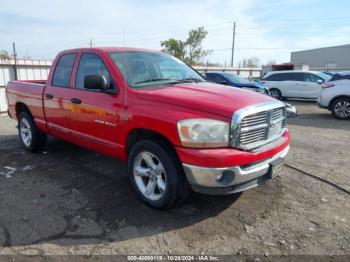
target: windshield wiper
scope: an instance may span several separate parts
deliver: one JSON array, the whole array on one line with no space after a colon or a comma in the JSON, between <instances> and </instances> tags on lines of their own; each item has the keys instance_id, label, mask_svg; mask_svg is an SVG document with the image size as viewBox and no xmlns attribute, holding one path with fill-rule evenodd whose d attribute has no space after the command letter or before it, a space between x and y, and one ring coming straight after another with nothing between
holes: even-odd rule
<instances>
[{"instance_id":1,"label":"windshield wiper","mask_svg":"<svg viewBox=\"0 0 350 262\"><path fill-rule=\"evenodd\" d=\"M134 84L138 84L150 82L161 81L165 80L163 81L178 81L175 79L159 78L151 78L153 79L149 79L142 81L134 83Z\"/></svg>"},{"instance_id":2,"label":"windshield wiper","mask_svg":"<svg viewBox=\"0 0 350 262\"><path fill-rule=\"evenodd\" d=\"M205 81L197 78L186 78L184 79L176 80L177 82L184 83L194 83L203 82Z\"/></svg>"},{"instance_id":3,"label":"windshield wiper","mask_svg":"<svg viewBox=\"0 0 350 262\"><path fill-rule=\"evenodd\" d=\"M162 78L151 78L153 79L149 79L142 81L141 81L134 83L135 85L138 84L151 82L162 81L172 81L170 82L176 84L179 83L194 83L203 82L205 81L197 78L190 78L180 79Z\"/></svg>"}]
</instances>

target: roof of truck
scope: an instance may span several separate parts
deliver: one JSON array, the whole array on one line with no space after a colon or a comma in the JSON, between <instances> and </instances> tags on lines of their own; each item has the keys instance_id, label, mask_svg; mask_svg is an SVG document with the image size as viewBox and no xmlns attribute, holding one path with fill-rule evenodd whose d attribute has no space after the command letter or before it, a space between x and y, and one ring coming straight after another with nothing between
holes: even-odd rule
<instances>
[{"instance_id":1,"label":"roof of truck","mask_svg":"<svg viewBox=\"0 0 350 262\"><path fill-rule=\"evenodd\" d=\"M98 50L106 52L123 52L130 51L149 52L158 52L161 50L156 50L140 48L124 47L92 47L90 48L78 48L74 49L64 50L64 52L82 51L93 50Z\"/></svg>"}]
</instances>

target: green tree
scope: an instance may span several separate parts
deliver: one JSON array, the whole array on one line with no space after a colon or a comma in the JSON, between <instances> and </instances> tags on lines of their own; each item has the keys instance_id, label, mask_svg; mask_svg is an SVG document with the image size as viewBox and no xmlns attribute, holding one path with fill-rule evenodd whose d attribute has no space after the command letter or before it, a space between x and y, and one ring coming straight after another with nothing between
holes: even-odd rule
<instances>
[{"instance_id":1,"label":"green tree","mask_svg":"<svg viewBox=\"0 0 350 262\"><path fill-rule=\"evenodd\" d=\"M171 38L167 40L161 42L161 46L165 48L162 50L176 57L191 65L198 64L202 58L208 55L212 51L203 49L202 44L203 40L204 40L208 33L202 26L197 29L191 30L188 34L188 38L184 41Z\"/></svg>"},{"instance_id":2,"label":"green tree","mask_svg":"<svg viewBox=\"0 0 350 262\"><path fill-rule=\"evenodd\" d=\"M165 51L181 60L185 60L186 51L185 50L185 42L181 41L182 40L177 40L173 38L171 38L167 40L161 42L161 46L165 47L164 48L163 51Z\"/></svg>"},{"instance_id":3,"label":"green tree","mask_svg":"<svg viewBox=\"0 0 350 262\"><path fill-rule=\"evenodd\" d=\"M0 50L0 59L10 59L10 56L7 51L3 50Z\"/></svg>"}]
</instances>

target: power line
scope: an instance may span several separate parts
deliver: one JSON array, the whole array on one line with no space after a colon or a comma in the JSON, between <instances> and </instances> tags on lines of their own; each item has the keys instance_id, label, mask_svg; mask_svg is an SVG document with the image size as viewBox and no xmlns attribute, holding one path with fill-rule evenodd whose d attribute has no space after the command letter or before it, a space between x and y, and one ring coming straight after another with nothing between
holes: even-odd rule
<instances>
[{"instance_id":1,"label":"power line","mask_svg":"<svg viewBox=\"0 0 350 262\"><path fill-rule=\"evenodd\" d=\"M259 47L242 47L238 48L235 48L235 50L293 50L298 49L305 50L312 49L316 49L329 48L327 47L306 47L274 47L268 48L270 47L265 48ZM227 48L213 49L210 51L228 51L232 50L231 46L230 48ZM343 46L337 46L337 48L339 48L350 49L350 46L346 46L342 47Z\"/></svg>"}]
</instances>

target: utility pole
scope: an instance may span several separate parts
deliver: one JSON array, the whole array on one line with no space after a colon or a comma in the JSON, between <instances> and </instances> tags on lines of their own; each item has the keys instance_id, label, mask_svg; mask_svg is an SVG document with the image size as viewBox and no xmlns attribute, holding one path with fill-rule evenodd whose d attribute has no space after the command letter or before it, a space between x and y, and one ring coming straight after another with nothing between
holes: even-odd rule
<instances>
[{"instance_id":1,"label":"utility pole","mask_svg":"<svg viewBox=\"0 0 350 262\"><path fill-rule=\"evenodd\" d=\"M231 67L233 67L234 56L235 40L236 28L236 24L234 21L233 26L233 31L232 44L231 59Z\"/></svg>"},{"instance_id":2,"label":"utility pole","mask_svg":"<svg viewBox=\"0 0 350 262\"><path fill-rule=\"evenodd\" d=\"M89 43L90 48L92 48L93 43L93 39L91 37Z\"/></svg>"},{"instance_id":3,"label":"utility pole","mask_svg":"<svg viewBox=\"0 0 350 262\"><path fill-rule=\"evenodd\" d=\"M17 56L15 42L13 42L13 49L14 65L14 72L15 80L18 80L17 73Z\"/></svg>"}]
</instances>

